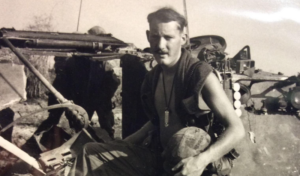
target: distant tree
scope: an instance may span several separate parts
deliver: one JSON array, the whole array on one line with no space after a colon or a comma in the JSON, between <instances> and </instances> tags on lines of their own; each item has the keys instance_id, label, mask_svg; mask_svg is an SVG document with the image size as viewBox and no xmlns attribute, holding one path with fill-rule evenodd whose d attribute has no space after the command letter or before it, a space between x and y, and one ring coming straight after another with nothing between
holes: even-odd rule
<instances>
[{"instance_id":1,"label":"distant tree","mask_svg":"<svg viewBox=\"0 0 300 176\"><path fill-rule=\"evenodd\" d=\"M0 52L0 63L3 62L13 61L12 52L9 50L5 49L1 49Z\"/></svg>"},{"instance_id":2,"label":"distant tree","mask_svg":"<svg viewBox=\"0 0 300 176\"><path fill-rule=\"evenodd\" d=\"M9 62L17 64L20 64L20 61L19 60L12 52L8 47L3 47L1 48L0 49L0 63L5 63Z\"/></svg>"},{"instance_id":3,"label":"distant tree","mask_svg":"<svg viewBox=\"0 0 300 176\"><path fill-rule=\"evenodd\" d=\"M26 30L37 31L53 31L54 29L53 24L53 20L52 15L48 15L44 14L45 15L38 16L34 16L33 18L33 22L26 27Z\"/></svg>"},{"instance_id":4,"label":"distant tree","mask_svg":"<svg viewBox=\"0 0 300 176\"><path fill-rule=\"evenodd\" d=\"M26 89L28 98L47 98L46 93L47 95L48 91L44 85L39 81L33 73L31 73L26 67L25 71L27 76L27 82ZM46 14L38 16L33 16L33 19L32 23L28 24L25 30L34 31L44 31L49 32L54 30L53 21L52 15L49 15ZM28 56L29 60L44 77L49 81L51 81L50 76L51 78L49 67L49 61L50 57L48 56L43 56L35 55L29 57Z\"/></svg>"}]
</instances>

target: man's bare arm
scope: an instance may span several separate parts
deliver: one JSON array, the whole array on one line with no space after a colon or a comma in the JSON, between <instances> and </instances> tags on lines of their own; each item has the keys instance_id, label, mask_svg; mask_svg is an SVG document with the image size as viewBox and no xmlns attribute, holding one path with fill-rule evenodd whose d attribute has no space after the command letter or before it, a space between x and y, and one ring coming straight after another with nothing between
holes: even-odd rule
<instances>
[{"instance_id":1,"label":"man's bare arm","mask_svg":"<svg viewBox=\"0 0 300 176\"><path fill-rule=\"evenodd\" d=\"M215 161L219 159L226 154L233 148L234 148L239 141L244 137L245 133L243 125L240 119L236 114L231 103L228 98L220 84L218 80L213 73L210 73L207 78L204 86L201 93L204 99L207 104L215 114L216 117L222 122L226 129L222 135L218 138L216 142L211 145L207 150L200 154L196 156L188 158L183 160L174 167L174 170L178 169L181 165L183 168L180 173L175 175L186 175L201 174L205 168L208 164Z\"/></svg>"},{"instance_id":2,"label":"man's bare arm","mask_svg":"<svg viewBox=\"0 0 300 176\"><path fill-rule=\"evenodd\" d=\"M210 160L209 164L217 160L229 152L233 148L234 148L239 141L243 138L245 134L244 127L240 118L236 114L233 108L233 106L220 84L218 80L213 73L210 73L205 83L202 93L204 100L214 113L216 117L225 126L225 130L223 134L218 138L216 142L209 147L205 152L209 156Z\"/></svg>"},{"instance_id":3,"label":"man's bare arm","mask_svg":"<svg viewBox=\"0 0 300 176\"><path fill-rule=\"evenodd\" d=\"M148 121L143 127L131 135L124 139L124 141L129 142L135 144L141 143L146 137L147 136L149 131L153 130L154 126L153 126L152 122Z\"/></svg>"}]
</instances>

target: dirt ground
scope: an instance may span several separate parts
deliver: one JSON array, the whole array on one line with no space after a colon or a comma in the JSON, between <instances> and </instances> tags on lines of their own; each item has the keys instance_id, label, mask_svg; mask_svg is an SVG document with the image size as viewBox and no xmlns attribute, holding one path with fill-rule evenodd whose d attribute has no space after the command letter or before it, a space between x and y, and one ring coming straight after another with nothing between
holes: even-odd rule
<instances>
[{"instance_id":1,"label":"dirt ground","mask_svg":"<svg viewBox=\"0 0 300 176\"><path fill-rule=\"evenodd\" d=\"M235 167L232 171L232 176L241 176L239 175L248 176L299 176L300 174L300 123L300 119L294 115L284 114L278 114L259 115L248 113L243 111L242 119L247 133L245 137L236 148L239 152L240 156L234 163ZM250 139L250 130L255 134L255 144Z\"/></svg>"}]
</instances>

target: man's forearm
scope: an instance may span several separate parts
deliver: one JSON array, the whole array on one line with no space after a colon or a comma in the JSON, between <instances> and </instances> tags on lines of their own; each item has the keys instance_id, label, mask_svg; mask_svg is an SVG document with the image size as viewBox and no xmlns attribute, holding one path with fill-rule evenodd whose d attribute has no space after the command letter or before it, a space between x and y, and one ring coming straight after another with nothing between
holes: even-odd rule
<instances>
[{"instance_id":1,"label":"man's forearm","mask_svg":"<svg viewBox=\"0 0 300 176\"><path fill-rule=\"evenodd\" d=\"M143 127L131 135L124 139L124 141L129 142L135 144L141 143L146 137L149 134L147 133L153 129L153 126L151 122L149 120Z\"/></svg>"},{"instance_id":2,"label":"man's forearm","mask_svg":"<svg viewBox=\"0 0 300 176\"><path fill-rule=\"evenodd\" d=\"M216 142L213 143L207 150L200 154L206 156L205 158L207 158L207 164L211 163L221 158L222 157L235 147L238 143L244 136L245 134L243 125L241 123L239 124L235 124L234 126L228 127L227 128L221 136L220 135Z\"/></svg>"}]
</instances>

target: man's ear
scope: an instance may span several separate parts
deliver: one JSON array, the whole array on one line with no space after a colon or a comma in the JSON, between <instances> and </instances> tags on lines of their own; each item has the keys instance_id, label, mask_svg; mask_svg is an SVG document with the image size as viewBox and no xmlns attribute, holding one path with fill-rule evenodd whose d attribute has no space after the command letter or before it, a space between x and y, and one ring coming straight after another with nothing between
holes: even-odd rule
<instances>
[{"instance_id":1,"label":"man's ear","mask_svg":"<svg viewBox=\"0 0 300 176\"><path fill-rule=\"evenodd\" d=\"M151 42L149 41L150 37L150 31L148 30L146 30L146 34L148 42Z\"/></svg>"},{"instance_id":2,"label":"man's ear","mask_svg":"<svg viewBox=\"0 0 300 176\"><path fill-rule=\"evenodd\" d=\"M184 32L182 32L181 37L181 44L182 46L186 44L187 42L188 37L186 33Z\"/></svg>"}]
</instances>

